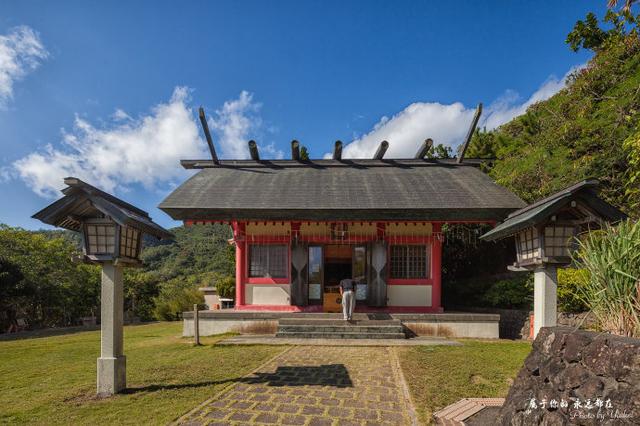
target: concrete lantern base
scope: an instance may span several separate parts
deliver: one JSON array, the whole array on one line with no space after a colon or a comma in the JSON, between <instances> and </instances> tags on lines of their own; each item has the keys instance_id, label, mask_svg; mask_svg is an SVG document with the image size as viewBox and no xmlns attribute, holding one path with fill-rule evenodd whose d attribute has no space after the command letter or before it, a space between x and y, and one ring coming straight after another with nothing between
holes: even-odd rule
<instances>
[{"instance_id":1,"label":"concrete lantern base","mask_svg":"<svg viewBox=\"0 0 640 426\"><path fill-rule=\"evenodd\" d=\"M116 358L103 357L97 358L97 392L99 396L108 396L117 393L126 388L126 356L120 356Z\"/></svg>"}]
</instances>

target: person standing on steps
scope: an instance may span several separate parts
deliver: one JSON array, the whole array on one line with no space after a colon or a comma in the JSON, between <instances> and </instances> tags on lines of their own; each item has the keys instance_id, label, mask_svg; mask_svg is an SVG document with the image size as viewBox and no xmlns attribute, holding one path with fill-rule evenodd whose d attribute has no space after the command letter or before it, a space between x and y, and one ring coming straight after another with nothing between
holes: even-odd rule
<instances>
[{"instance_id":1,"label":"person standing on steps","mask_svg":"<svg viewBox=\"0 0 640 426\"><path fill-rule=\"evenodd\" d=\"M342 300L343 316L345 321L351 321L353 312L355 307L355 289L356 283L351 278L346 278L340 281L340 292Z\"/></svg>"}]
</instances>

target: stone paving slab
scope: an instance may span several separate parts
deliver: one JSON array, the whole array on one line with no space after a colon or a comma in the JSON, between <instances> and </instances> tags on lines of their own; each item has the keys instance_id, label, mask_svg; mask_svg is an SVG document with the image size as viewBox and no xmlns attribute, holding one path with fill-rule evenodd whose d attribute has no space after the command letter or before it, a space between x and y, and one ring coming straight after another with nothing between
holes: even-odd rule
<instances>
[{"instance_id":1,"label":"stone paving slab","mask_svg":"<svg viewBox=\"0 0 640 426\"><path fill-rule=\"evenodd\" d=\"M284 352L248 376L240 379L222 393L179 420L179 424L204 425L276 424L317 426L324 425L407 425L416 424L415 416L393 347L361 347L295 346Z\"/></svg>"},{"instance_id":2,"label":"stone paving slab","mask_svg":"<svg viewBox=\"0 0 640 426\"><path fill-rule=\"evenodd\" d=\"M240 335L225 339L217 343L217 345L250 345L254 344L275 345L314 346L377 346L381 347L398 346L423 346L446 345L461 345L461 343L444 338L428 337L417 337L409 339L324 339L302 338L288 338L276 337L272 335Z\"/></svg>"}]
</instances>

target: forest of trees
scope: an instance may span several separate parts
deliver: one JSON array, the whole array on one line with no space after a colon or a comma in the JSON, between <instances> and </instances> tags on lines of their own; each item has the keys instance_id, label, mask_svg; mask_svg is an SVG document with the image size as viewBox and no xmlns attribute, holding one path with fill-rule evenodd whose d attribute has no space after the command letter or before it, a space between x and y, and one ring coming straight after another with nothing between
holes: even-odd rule
<instances>
[{"instance_id":1,"label":"forest of trees","mask_svg":"<svg viewBox=\"0 0 640 426\"><path fill-rule=\"evenodd\" d=\"M482 167L498 182L530 202L588 177L599 178L603 185L602 197L635 218L640 217L640 41L637 31L637 20L627 10L611 11L600 21L592 14L577 22L565 41L570 49L589 49L595 53L587 65L573 74L566 88L547 100L531 106L526 113L492 131L476 131L466 157L492 158ZM99 267L92 265L73 263L71 257L79 249L79 238L72 233L61 231L27 231L0 225L0 331L17 318L26 318L35 326L60 326L77 324L81 317L97 315L99 308ZM174 228L175 240L168 242L146 240L143 254L144 268L127 270L125 276L126 311L142 319L177 319L182 311L203 299L197 287L215 283L224 294L233 293L234 257L230 231L225 224ZM494 306L527 307L528 283L492 280L468 294L464 293L465 286L446 285L496 268L473 260L485 258L487 246L474 245L462 247L452 237L445 246L444 267L445 287L444 295ZM452 152L443 146L435 146L429 156L448 157ZM579 310L579 304L568 295L565 299L561 294L561 303ZM580 275L570 274L560 280L574 285ZM481 292L482 298L471 299ZM502 259L492 256L494 263Z\"/></svg>"},{"instance_id":2,"label":"forest of trees","mask_svg":"<svg viewBox=\"0 0 640 426\"><path fill-rule=\"evenodd\" d=\"M0 224L0 331L4 331L18 318L26 318L31 326L40 327L77 325L82 317L99 315L100 271L99 266L73 262L72 257L80 251L80 239L75 233L64 231L28 231ZM143 268L129 268L125 270L124 282L125 290L125 307L127 314L144 320L159 319L177 319L181 312L202 301L202 296L196 288L216 283L223 292L233 291L234 251L227 241L231 236L227 226L221 225L204 226L180 227L172 229L176 239L168 243L146 238L142 257L144 264Z\"/></svg>"}]
</instances>

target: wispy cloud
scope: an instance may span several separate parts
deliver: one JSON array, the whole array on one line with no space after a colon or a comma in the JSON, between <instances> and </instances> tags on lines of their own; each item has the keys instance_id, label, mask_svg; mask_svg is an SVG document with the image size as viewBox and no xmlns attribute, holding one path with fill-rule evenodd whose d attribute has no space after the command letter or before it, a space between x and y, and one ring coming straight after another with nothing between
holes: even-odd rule
<instances>
[{"instance_id":1,"label":"wispy cloud","mask_svg":"<svg viewBox=\"0 0 640 426\"><path fill-rule=\"evenodd\" d=\"M502 96L490 104L482 124L489 129L493 129L526 112L527 108L536 103L546 100L561 90L566 86L567 78L576 71L586 67L586 64L581 64L571 68L561 79L553 75L548 78L529 98L522 102L521 97L517 92L508 89Z\"/></svg>"},{"instance_id":2,"label":"wispy cloud","mask_svg":"<svg viewBox=\"0 0 640 426\"><path fill-rule=\"evenodd\" d=\"M344 158L371 158L381 141L387 140L390 145L386 158L411 158L425 138L432 138L435 144L442 144L455 150L463 141L474 113L474 108L468 108L458 102L446 105L428 102L415 102L390 118L385 116L380 119L369 132L355 139L344 147ZM499 98L487 107L478 126L493 129L524 113L529 106L549 98L566 86L567 77L576 70L583 68L587 64L583 64L571 68L561 79L551 75L530 97L523 101L518 93L508 90ZM324 157L330 157L329 153Z\"/></svg>"},{"instance_id":3,"label":"wispy cloud","mask_svg":"<svg viewBox=\"0 0 640 426\"><path fill-rule=\"evenodd\" d=\"M57 196L64 177L75 176L88 181L108 191L125 190L132 184L141 184L147 188L153 188L161 184L171 185L173 180L186 176L186 172L178 165L181 158L202 158L205 145L199 135L199 130L194 113L188 106L189 90L184 87L176 87L169 102L155 105L148 115L132 118L123 110L116 110L111 121L98 128L85 119L77 116L72 131L63 131L62 143L57 148L50 144L42 150L32 153L13 163L13 173L17 175L38 195L49 197Z\"/></svg>"},{"instance_id":4,"label":"wispy cloud","mask_svg":"<svg viewBox=\"0 0 640 426\"><path fill-rule=\"evenodd\" d=\"M30 72L36 69L48 55L48 53L38 35L34 30L27 26L19 26L10 30L8 34L0 35L0 108L4 109L9 101L13 99L14 89L14 84L23 78Z\"/></svg>"},{"instance_id":5,"label":"wispy cloud","mask_svg":"<svg viewBox=\"0 0 640 426\"><path fill-rule=\"evenodd\" d=\"M221 157L225 158L240 159L249 158L249 153L247 143L250 138L255 137L262 132L263 122L260 115L262 104L254 101L253 94L243 90L237 99L226 101L221 108L215 111L215 116L207 120L216 138L215 143L221 148ZM279 158L283 157L283 152L275 148L275 144L271 143L266 145L260 144L259 148L262 156L266 158Z\"/></svg>"},{"instance_id":6,"label":"wispy cloud","mask_svg":"<svg viewBox=\"0 0 640 426\"><path fill-rule=\"evenodd\" d=\"M11 167L0 168L0 181L19 177L38 195L46 197L58 197L63 178L69 176L79 177L110 192L127 191L131 185L140 184L149 189L164 189L173 187L177 181L186 177L188 173L178 164L181 158L208 158L206 144L200 134L200 125L190 103L189 88L176 86L170 101L153 106L149 114L134 118L121 108L115 110L108 121L98 126L77 115L71 131L62 130L62 141L56 146L51 144L14 162ZM243 90L237 99L226 101L209 122L214 133L215 143L223 158L248 158L247 141L261 132L262 120L259 113L262 104L253 101L253 94ZM261 155L265 158L282 158L283 153L272 143L260 146Z\"/></svg>"}]
</instances>

